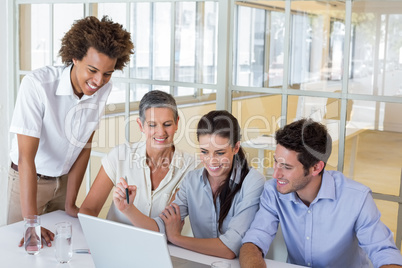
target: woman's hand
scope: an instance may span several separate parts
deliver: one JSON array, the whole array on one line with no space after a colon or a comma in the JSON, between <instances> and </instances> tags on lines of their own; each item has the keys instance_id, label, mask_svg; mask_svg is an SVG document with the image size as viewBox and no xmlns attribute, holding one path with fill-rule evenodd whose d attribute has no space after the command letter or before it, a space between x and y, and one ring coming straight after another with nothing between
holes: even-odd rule
<instances>
[{"instance_id":1,"label":"woman's hand","mask_svg":"<svg viewBox=\"0 0 402 268\"><path fill-rule=\"evenodd\" d=\"M126 181L122 178L120 178L119 182L116 186L113 193L113 200L115 205L119 210L120 211L124 213L129 207L133 205L133 202L135 198L137 189L135 185L131 185L129 186ZM126 188L128 189L129 197L129 204L127 204L126 192Z\"/></svg>"},{"instance_id":2,"label":"woman's hand","mask_svg":"<svg viewBox=\"0 0 402 268\"><path fill-rule=\"evenodd\" d=\"M166 234L168 239L171 243L176 244L175 242L178 237L181 236L181 232L184 224L184 221L181 220L180 209L178 205L174 203L172 203L172 204L166 207L164 211L160 214L160 216L164 222L166 231Z\"/></svg>"}]
</instances>

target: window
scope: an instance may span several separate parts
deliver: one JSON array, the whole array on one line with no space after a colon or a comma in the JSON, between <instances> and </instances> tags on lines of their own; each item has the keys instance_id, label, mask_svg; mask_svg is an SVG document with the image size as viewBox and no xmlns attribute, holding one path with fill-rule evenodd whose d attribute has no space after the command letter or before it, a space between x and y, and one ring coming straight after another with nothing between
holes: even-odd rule
<instances>
[{"instance_id":1,"label":"window","mask_svg":"<svg viewBox=\"0 0 402 268\"><path fill-rule=\"evenodd\" d=\"M107 104L114 104L112 109L108 108L106 112L111 113L122 112L126 101L132 103L132 110L137 108L135 103L139 101L146 92L153 89L165 90L175 96L179 102L197 102L205 100L215 100L217 86L218 44L218 20L219 4L218 0L196 1L179 1L175 0L159 2L146 0L141 2L134 1L121 3L112 1L104 3L92 2L88 4L78 3L67 4L61 3L50 3L34 1L18 5L20 32L18 37L20 41L18 73L22 75L31 70L47 65L62 65L58 52L61 38L75 20L91 14L101 19L104 15L109 16L112 20L121 24L131 33L135 48L135 52L128 66L123 72L115 72L112 79L114 86Z\"/></svg>"},{"instance_id":2,"label":"window","mask_svg":"<svg viewBox=\"0 0 402 268\"><path fill-rule=\"evenodd\" d=\"M401 166L402 136L402 123L400 116L402 109L402 26L402 8L394 1L240 1L235 3L234 9L233 60L232 110L243 115L249 114L248 120L257 119L262 110L266 124L255 124L253 130L258 136L271 135L282 125L303 117L309 117L326 125L333 139L332 152L326 168L343 171L345 175L370 187L383 215L386 215L384 221L396 235L397 246L401 247L402 229L397 227L398 204L402 197L400 190L402 174ZM272 165L272 151L263 155L263 169L267 176ZM261 152L248 149L250 159L261 158ZM379 180L377 174L381 170L383 179ZM238 106L243 107L242 113L238 112Z\"/></svg>"}]
</instances>

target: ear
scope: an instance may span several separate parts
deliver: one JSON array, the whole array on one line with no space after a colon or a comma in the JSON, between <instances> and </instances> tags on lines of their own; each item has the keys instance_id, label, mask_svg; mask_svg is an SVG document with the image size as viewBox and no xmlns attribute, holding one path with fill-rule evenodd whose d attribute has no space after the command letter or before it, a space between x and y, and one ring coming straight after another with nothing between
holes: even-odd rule
<instances>
[{"instance_id":1,"label":"ear","mask_svg":"<svg viewBox=\"0 0 402 268\"><path fill-rule=\"evenodd\" d=\"M178 129L178 125L180 117L178 115L176 122L176 127L175 131L179 130Z\"/></svg>"},{"instance_id":2,"label":"ear","mask_svg":"<svg viewBox=\"0 0 402 268\"><path fill-rule=\"evenodd\" d=\"M141 132L144 132L144 129L141 121L140 118L137 118L137 122L139 126Z\"/></svg>"},{"instance_id":3,"label":"ear","mask_svg":"<svg viewBox=\"0 0 402 268\"><path fill-rule=\"evenodd\" d=\"M234 153L237 154L239 152L240 148L240 141L239 141L235 144L234 149Z\"/></svg>"},{"instance_id":4,"label":"ear","mask_svg":"<svg viewBox=\"0 0 402 268\"><path fill-rule=\"evenodd\" d=\"M72 60L74 65L77 65L75 64L79 61L77 59L73 58Z\"/></svg>"},{"instance_id":5,"label":"ear","mask_svg":"<svg viewBox=\"0 0 402 268\"><path fill-rule=\"evenodd\" d=\"M312 168L312 173L310 173L314 176L317 176L324 168L324 163L323 161L319 161L319 162L315 164Z\"/></svg>"}]
</instances>

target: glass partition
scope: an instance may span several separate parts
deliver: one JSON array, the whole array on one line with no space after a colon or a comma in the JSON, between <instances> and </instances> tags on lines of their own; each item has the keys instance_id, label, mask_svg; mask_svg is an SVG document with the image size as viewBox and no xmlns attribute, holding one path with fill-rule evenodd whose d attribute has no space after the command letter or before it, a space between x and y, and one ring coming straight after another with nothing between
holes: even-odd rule
<instances>
[{"instance_id":1,"label":"glass partition","mask_svg":"<svg viewBox=\"0 0 402 268\"><path fill-rule=\"evenodd\" d=\"M281 95L262 94L247 92L249 93L237 93L232 102L232 114L238 119L242 132L242 146L244 149L250 165L258 169L263 174L268 177L271 177L273 172L273 154L275 150L275 144L273 135L280 125L281 119Z\"/></svg>"}]
</instances>

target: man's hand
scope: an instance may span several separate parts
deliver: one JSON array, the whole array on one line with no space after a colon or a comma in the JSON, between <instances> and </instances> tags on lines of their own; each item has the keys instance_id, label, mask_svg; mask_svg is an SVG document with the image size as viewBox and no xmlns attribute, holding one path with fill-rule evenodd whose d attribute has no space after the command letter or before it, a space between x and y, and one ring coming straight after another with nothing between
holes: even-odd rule
<instances>
[{"instance_id":1,"label":"man's hand","mask_svg":"<svg viewBox=\"0 0 402 268\"><path fill-rule=\"evenodd\" d=\"M51 247L52 243L50 242L54 240L54 234L50 231L47 229L43 227L41 227L41 236L45 243L42 243L42 247L43 249L43 244L45 244L49 247ZM24 245L24 238L22 238L18 246L21 247Z\"/></svg>"}]
</instances>

